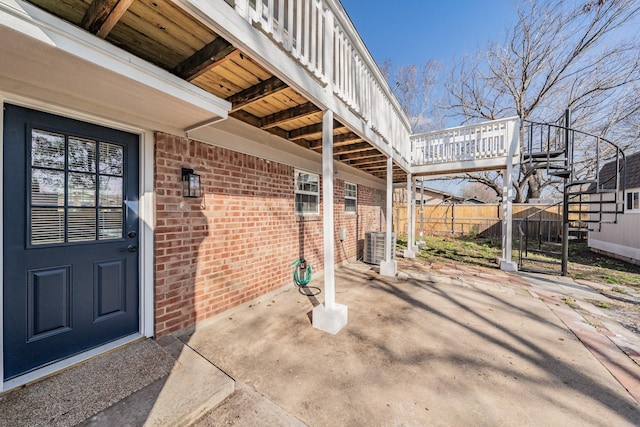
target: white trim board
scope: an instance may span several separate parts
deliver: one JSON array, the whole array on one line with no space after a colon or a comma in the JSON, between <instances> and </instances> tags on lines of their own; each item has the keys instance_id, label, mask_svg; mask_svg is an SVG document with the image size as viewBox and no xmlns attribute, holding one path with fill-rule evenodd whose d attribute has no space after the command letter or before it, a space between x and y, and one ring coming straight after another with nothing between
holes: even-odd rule
<instances>
[{"instance_id":1,"label":"white trim board","mask_svg":"<svg viewBox=\"0 0 640 427\"><path fill-rule=\"evenodd\" d=\"M597 249L624 257L634 259L640 261L640 248L636 248L622 245L618 244L594 239L589 236L588 242L588 246Z\"/></svg>"},{"instance_id":2,"label":"white trim board","mask_svg":"<svg viewBox=\"0 0 640 427\"><path fill-rule=\"evenodd\" d=\"M68 358L8 381L4 383L3 354L3 333L0 337L0 392L28 383L96 355L96 351L107 351L141 337L152 337L154 333L154 282L153 265L155 196L154 189L154 136L152 132L144 130L64 108L60 108L14 95L0 92L0 104L8 103L87 122L118 129L139 135L139 215L140 227L139 246L139 332L130 336ZM0 116L0 152L3 152L4 137L3 128L4 112ZM0 238L3 238L4 221L3 216L4 195L0 207ZM3 263L0 267L0 303L3 301L3 282L4 276ZM0 331L3 331L3 304L0 305ZM0 162L0 194L2 192L3 162ZM0 245L0 255L2 255L3 245Z\"/></svg>"}]
</instances>

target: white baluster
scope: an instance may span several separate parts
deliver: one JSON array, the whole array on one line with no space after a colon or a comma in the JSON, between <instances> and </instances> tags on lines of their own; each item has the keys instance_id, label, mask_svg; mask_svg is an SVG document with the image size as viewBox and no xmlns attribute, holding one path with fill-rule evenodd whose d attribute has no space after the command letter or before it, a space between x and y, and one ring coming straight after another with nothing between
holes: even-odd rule
<instances>
[{"instance_id":1,"label":"white baluster","mask_svg":"<svg viewBox=\"0 0 640 427\"><path fill-rule=\"evenodd\" d=\"M303 41L302 32L302 16L303 7L302 0L295 0L296 10L296 19L295 26L296 24L295 47L295 58L300 59L302 55L301 54Z\"/></svg>"},{"instance_id":2,"label":"white baluster","mask_svg":"<svg viewBox=\"0 0 640 427\"><path fill-rule=\"evenodd\" d=\"M268 0L267 7L264 11L266 14L266 18L265 22L266 26L265 30L269 33L272 34L274 33L274 0Z\"/></svg>"},{"instance_id":3,"label":"white baluster","mask_svg":"<svg viewBox=\"0 0 640 427\"><path fill-rule=\"evenodd\" d=\"M333 93L334 77L334 57L335 59L334 50L334 18L330 9L327 8L324 23L324 41L325 41L324 45L323 68L322 66L323 74L323 80L328 86L329 93Z\"/></svg>"},{"instance_id":4,"label":"white baluster","mask_svg":"<svg viewBox=\"0 0 640 427\"><path fill-rule=\"evenodd\" d=\"M249 17L249 9L248 0L236 0L235 3L235 9L237 13L246 19L250 18Z\"/></svg>"},{"instance_id":5,"label":"white baluster","mask_svg":"<svg viewBox=\"0 0 640 427\"><path fill-rule=\"evenodd\" d=\"M255 9L250 7L250 4L248 7L250 19L250 22L260 22L261 20L263 5L263 0L256 0L255 7Z\"/></svg>"},{"instance_id":6,"label":"white baluster","mask_svg":"<svg viewBox=\"0 0 640 427\"><path fill-rule=\"evenodd\" d=\"M353 54L354 56L353 46L349 43L348 55L347 60L347 89L348 87L347 94L348 104L353 107L353 73L352 75L353 69Z\"/></svg>"},{"instance_id":7,"label":"white baluster","mask_svg":"<svg viewBox=\"0 0 640 427\"><path fill-rule=\"evenodd\" d=\"M278 6L277 27L277 31L275 32L276 40L282 42L284 37L284 26L285 0L278 0ZM275 9L274 14L275 16Z\"/></svg>"},{"instance_id":8,"label":"white baluster","mask_svg":"<svg viewBox=\"0 0 640 427\"><path fill-rule=\"evenodd\" d=\"M311 16L310 29L310 53L308 57L311 70L315 71L317 64L317 60L316 56L317 52L316 50L317 42L317 14L316 1L312 0L310 12Z\"/></svg>"},{"instance_id":9,"label":"white baluster","mask_svg":"<svg viewBox=\"0 0 640 427\"><path fill-rule=\"evenodd\" d=\"M346 84L346 60L347 56L346 41L346 37L344 31L341 31L340 38L341 45L340 60L340 95L342 99L346 102L346 91L347 93Z\"/></svg>"},{"instance_id":10,"label":"white baluster","mask_svg":"<svg viewBox=\"0 0 640 427\"><path fill-rule=\"evenodd\" d=\"M289 52L293 53L294 40L293 36L294 20L294 0L286 0L287 23L286 30L285 47Z\"/></svg>"},{"instance_id":11,"label":"white baluster","mask_svg":"<svg viewBox=\"0 0 640 427\"><path fill-rule=\"evenodd\" d=\"M302 57L303 64L309 64L310 60L309 50L310 48L310 19L311 21L310 12L310 6L311 0L304 0L304 6L305 4L304 13L303 23L304 31L304 46L303 50L304 50Z\"/></svg>"},{"instance_id":12,"label":"white baluster","mask_svg":"<svg viewBox=\"0 0 640 427\"><path fill-rule=\"evenodd\" d=\"M325 13L323 8L322 3L319 3L318 12L318 47L317 45L318 55L317 76L321 78L324 82L324 74L326 73L324 65L325 61L324 51L325 47L324 45L326 28L326 24Z\"/></svg>"}]
</instances>

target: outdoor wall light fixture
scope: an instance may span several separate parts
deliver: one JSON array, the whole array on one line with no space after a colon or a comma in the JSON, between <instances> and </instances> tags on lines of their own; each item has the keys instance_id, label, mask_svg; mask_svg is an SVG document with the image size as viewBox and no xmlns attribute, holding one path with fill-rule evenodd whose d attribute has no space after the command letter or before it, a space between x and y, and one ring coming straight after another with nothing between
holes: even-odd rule
<instances>
[{"instance_id":1,"label":"outdoor wall light fixture","mask_svg":"<svg viewBox=\"0 0 640 427\"><path fill-rule=\"evenodd\" d=\"M186 168L182 168L182 193L183 197L193 198L197 198L202 197L201 184L200 179L200 175L194 173L193 169Z\"/></svg>"}]
</instances>

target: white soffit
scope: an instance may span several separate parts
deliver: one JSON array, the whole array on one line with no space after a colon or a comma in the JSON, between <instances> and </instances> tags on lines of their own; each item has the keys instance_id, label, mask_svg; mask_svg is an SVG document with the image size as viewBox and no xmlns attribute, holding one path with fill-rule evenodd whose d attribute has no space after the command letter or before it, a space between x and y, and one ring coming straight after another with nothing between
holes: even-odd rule
<instances>
[{"instance_id":1,"label":"white soffit","mask_svg":"<svg viewBox=\"0 0 640 427\"><path fill-rule=\"evenodd\" d=\"M0 90L101 116L154 130L176 133L200 124L225 119L232 104L203 90L84 31L26 3L14 0L0 0Z\"/></svg>"}]
</instances>

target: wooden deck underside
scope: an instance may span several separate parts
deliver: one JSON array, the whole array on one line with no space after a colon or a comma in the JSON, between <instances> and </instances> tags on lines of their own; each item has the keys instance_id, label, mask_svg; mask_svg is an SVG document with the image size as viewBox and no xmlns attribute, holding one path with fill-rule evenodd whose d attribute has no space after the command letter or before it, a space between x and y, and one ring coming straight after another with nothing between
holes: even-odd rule
<instances>
[{"instance_id":1,"label":"wooden deck underside","mask_svg":"<svg viewBox=\"0 0 640 427\"><path fill-rule=\"evenodd\" d=\"M317 152L321 152L322 114L320 108L280 80L245 53L238 49L169 0L28 0L33 4L65 20L90 32L123 49L168 71L216 96L232 102L230 116L288 140L298 145ZM380 178L386 178L386 156L341 123L336 121L334 125L334 155L337 160ZM406 173L398 166L394 164L394 182L406 181ZM230 8L229 13L236 13Z\"/></svg>"}]
</instances>

